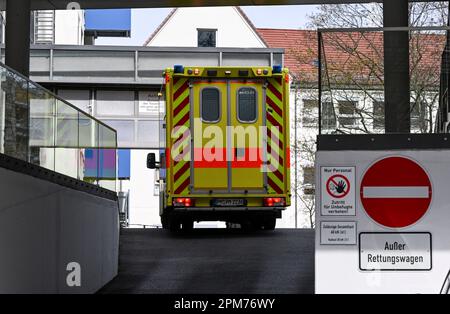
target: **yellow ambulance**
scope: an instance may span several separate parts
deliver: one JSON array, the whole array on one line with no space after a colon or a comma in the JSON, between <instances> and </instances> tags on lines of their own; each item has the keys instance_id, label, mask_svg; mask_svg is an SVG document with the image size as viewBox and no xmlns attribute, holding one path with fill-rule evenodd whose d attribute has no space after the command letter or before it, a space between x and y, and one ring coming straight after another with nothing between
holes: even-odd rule
<instances>
[{"instance_id":1,"label":"yellow ambulance","mask_svg":"<svg viewBox=\"0 0 450 314\"><path fill-rule=\"evenodd\" d=\"M290 152L289 119L289 71L279 66L269 67L197 67L177 65L165 70L165 139L166 149L161 152L160 162L156 162L156 154L149 154L146 165L152 169L159 168L161 181L160 213L163 228L175 231L181 229L190 230L196 221L225 221L229 226L239 224L244 227L273 230L284 209L290 205Z\"/></svg>"}]
</instances>

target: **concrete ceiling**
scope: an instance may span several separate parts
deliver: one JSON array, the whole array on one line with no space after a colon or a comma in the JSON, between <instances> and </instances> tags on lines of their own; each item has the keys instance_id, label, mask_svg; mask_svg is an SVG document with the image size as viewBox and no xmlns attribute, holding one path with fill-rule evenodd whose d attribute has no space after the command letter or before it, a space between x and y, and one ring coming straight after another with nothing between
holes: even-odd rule
<instances>
[{"instance_id":1,"label":"concrete ceiling","mask_svg":"<svg viewBox=\"0 0 450 314\"><path fill-rule=\"evenodd\" d=\"M298 5L302 4L307 5L316 4L333 4L381 2L383 0L80 0L76 1L64 0L31 0L32 10L43 9L66 9L70 3L78 3L82 9L99 8L148 8L171 7L204 6L224 6L239 5L244 6L267 5ZM0 8L4 9L7 0L0 0ZM433 0L409 0L411 1L424 2ZM19 1L17 0L9 0L12 1Z\"/></svg>"}]
</instances>

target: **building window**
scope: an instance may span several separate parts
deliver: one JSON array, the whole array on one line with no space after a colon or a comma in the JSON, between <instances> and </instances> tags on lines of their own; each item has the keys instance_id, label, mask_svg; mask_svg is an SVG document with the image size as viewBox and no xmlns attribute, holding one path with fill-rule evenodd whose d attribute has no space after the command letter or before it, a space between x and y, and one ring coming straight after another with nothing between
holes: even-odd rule
<instances>
[{"instance_id":1,"label":"building window","mask_svg":"<svg viewBox=\"0 0 450 314\"><path fill-rule=\"evenodd\" d=\"M238 92L238 119L240 122L249 123L257 121L257 94L255 89L251 88L241 88Z\"/></svg>"},{"instance_id":2,"label":"building window","mask_svg":"<svg viewBox=\"0 0 450 314\"><path fill-rule=\"evenodd\" d=\"M322 118L321 116L322 122L322 127L325 129L335 129L336 127L336 117L334 109L334 106L332 102L323 102L322 105L322 114L321 112Z\"/></svg>"},{"instance_id":3,"label":"building window","mask_svg":"<svg viewBox=\"0 0 450 314\"><path fill-rule=\"evenodd\" d=\"M303 180L304 190L304 194L309 195L314 195L315 193L314 184L315 186L315 168L313 167L304 167L303 170Z\"/></svg>"},{"instance_id":4,"label":"building window","mask_svg":"<svg viewBox=\"0 0 450 314\"><path fill-rule=\"evenodd\" d=\"M419 102L413 102L409 105L411 106L411 112L410 116L411 120L411 130L423 130L426 126L425 120L426 112L426 107L425 103Z\"/></svg>"},{"instance_id":5,"label":"building window","mask_svg":"<svg viewBox=\"0 0 450 314\"><path fill-rule=\"evenodd\" d=\"M126 116L128 117L135 116L135 95L134 91L107 90L98 90L96 94L96 115L105 117L118 116Z\"/></svg>"},{"instance_id":6,"label":"building window","mask_svg":"<svg viewBox=\"0 0 450 314\"><path fill-rule=\"evenodd\" d=\"M339 115L339 124L343 127L352 127L356 125L357 120L356 116L357 110L357 102L355 101L339 101L338 103Z\"/></svg>"},{"instance_id":7,"label":"building window","mask_svg":"<svg viewBox=\"0 0 450 314\"><path fill-rule=\"evenodd\" d=\"M198 29L198 47L216 47L216 38L217 30L215 29Z\"/></svg>"},{"instance_id":8,"label":"building window","mask_svg":"<svg viewBox=\"0 0 450 314\"><path fill-rule=\"evenodd\" d=\"M201 116L203 122L215 123L220 120L220 91L216 88L204 88L201 92Z\"/></svg>"},{"instance_id":9,"label":"building window","mask_svg":"<svg viewBox=\"0 0 450 314\"><path fill-rule=\"evenodd\" d=\"M303 102L303 108L304 106L302 122L304 126L311 127L316 126L317 124L317 116L318 102L319 101L315 100L304 99Z\"/></svg>"},{"instance_id":10,"label":"building window","mask_svg":"<svg viewBox=\"0 0 450 314\"><path fill-rule=\"evenodd\" d=\"M373 128L376 129L384 129L385 125L385 103L382 101L374 101L373 104Z\"/></svg>"}]
</instances>

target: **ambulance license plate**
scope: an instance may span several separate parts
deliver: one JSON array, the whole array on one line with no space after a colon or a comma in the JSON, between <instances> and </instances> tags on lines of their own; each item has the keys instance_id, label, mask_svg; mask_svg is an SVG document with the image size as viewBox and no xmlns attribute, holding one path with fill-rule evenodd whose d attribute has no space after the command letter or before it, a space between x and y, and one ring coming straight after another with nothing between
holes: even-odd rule
<instances>
[{"instance_id":1,"label":"ambulance license plate","mask_svg":"<svg viewBox=\"0 0 450 314\"><path fill-rule=\"evenodd\" d=\"M212 206L223 207L244 206L247 205L245 199L216 199L212 201Z\"/></svg>"}]
</instances>

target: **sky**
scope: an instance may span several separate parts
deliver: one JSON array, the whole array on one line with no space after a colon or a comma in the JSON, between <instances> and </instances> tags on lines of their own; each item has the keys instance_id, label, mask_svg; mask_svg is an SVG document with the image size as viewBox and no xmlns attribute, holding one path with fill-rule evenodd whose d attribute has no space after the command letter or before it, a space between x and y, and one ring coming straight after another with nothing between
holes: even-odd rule
<instances>
[{"instance_id":1,"label":"sky","mask_svg":"<svg viewBox=\"0 0 450 314\"><path fill-rule=\"evenodd\" d=\"M257 28L305 28L308 22L308 15L315 11L317 6L307 5L289 6L255 6L241 7ZM160 9L132 9L131 18L131 38L98 38L95 45L115 45L142 46L145 41L159 25L169 13L173 9L167 8Z\"/></svg>"}]
</instances>

